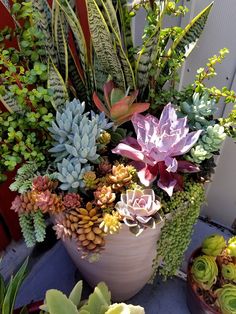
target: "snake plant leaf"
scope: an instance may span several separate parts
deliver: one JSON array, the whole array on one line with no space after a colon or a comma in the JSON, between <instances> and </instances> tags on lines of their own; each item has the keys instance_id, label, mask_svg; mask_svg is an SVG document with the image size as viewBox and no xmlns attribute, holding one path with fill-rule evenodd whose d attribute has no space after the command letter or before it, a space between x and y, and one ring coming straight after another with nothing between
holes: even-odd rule
<instances>
[{"instance_id":1,"label":"snake plant leaf","mask_svg":"<svg viewBox=\"0 0 236 314\"><path fill-rule=\"evenodd\" d=\"M75 13L67 0L56 0L60 7L62 9L66 16L68 22L75 38L77 46L79 51L80 61L84 71L85 73L88 67L89 61L89 59L88 61L89 55L87 49L86 43L82 28L78 19Z\"/></svg>"},{"instance_id":2,"label":"snake plant leaf","mask_svg":"<svg viewBox=\"0 0 236 314\"><path fill-rule=\"evenodd\" d=\"M81 279L75 286L72 290L69 296L69 298L75 305L76 306L78 307L80 303L81 299L82 290L83 288L83 283Z\"/></svg>"},{"instance_id":3,"label":"snake plant leaf","mask_svg":"<svg viewBox=\"0 0 236 314\"><path fill-rule=\"evenodd\" d=\"M51 10L47 1L48 0L36 0L32 1L32 7L34 11L40 14L40 18L39 18L35 21L37 25L42 31L44 35L45 41L45 47L48 53L54 64L58 64L56 63L58 62L56 53L53 42L51 30Z\"/></svg>"},{"instance_id":4,"label":"snake plant leaf","mask_svg":"<svg viewBox=\"0 0 236 314\"><path fill-rule=\"evenodd\" d=\"M128 51L134 47L133 42L131 27L131 25L130 21L127 21L128 11L127 0L119 0L117 1L118 13L119 16L122 32L123 30L122 34L125 48L125 50L128 54ZM130 61L135 61L131 59Z\"/></svg>"},{"instance_id":5,"label":"snake plant leaf","mask_svg":"<svg viewBox=\"0 0 236 314\"><path fill-rule=\"evenodd\" d=\"M26 270L28 263L28 258L27 258L20 268L19 270L14 277L12 276L8 285L4 300L2 306L2 310L1 314L12 314L14 309L15 302L18 291L22 283L26 276Z\"/></svg>"},{"instance_id":6,"label":"snake plant leaf","mask_svg":"<svg viewBox=\"0 0 236 314\"><path fill-rule=\"evenodd\" d=\"M95 89L100 99L103 95L103 87L107 81L109 76L109 75L102 67L95 53L94 56L94 75Z\"/></svg>"},{"instance_id":7,"label":"snake plant leaf","mask_svg":"<svg viewBox=\"0 0 236 314\"><path fill-rule=\"evenodd\" d=\"M1 86L0 91L0 102L2 102L2 103L7 110L8 111L11 113L16 112L20 112L21 110L17 103L17 101L13 94L9 91L8 92L4 86Z\"/></svg>"},{"instance_id":8,"label":"snake plant leaf","mask_svg":"<svg viewBox=\"0 0 236 314\"><path fill-rule=\"evenodd\" d=\"M101 314L105 313L105 312L111 304L111 294L106 285L104 282L100 282L95 288L93 293L89 296L88 302L81 309L81 311L88 311L88 313L93 314ZM85 312L81 312L79 311L80 314L83 313L87 313Z\"/></svg>"},{"instance_id":9,"label":"snake plant leaf","mask_svg":"<svg viewBox=\"0 0 236 314\"><path fill-rule=\"evenodd\" d=\"M53 37L55 45L57 49L61 72L63 74L65 83L67 86L68 78L68 47L66 37L67 39L68 29L68 24L65 18L65 16L61 9L56 1L53 1L52 12L52 23Z\"/></svg>"},{"instance_id":10,"label":"snake plant leaf","mask_svg":"<svg viewBox=\"0 0 236 314\"><path fill-rule=\"evenodd\" d=\"M111 0L96 0L96 2L108 26L109 27L111 28L121 37L120 29L118 21L116 12Z\"/></svg>"},{"instance_id":11,"label":"snake plant leaf","mask_svg":"<svg viewBox=\"0 0 236 314\"><path fill-rule=\"evenodd\" d=\"M62 292L55 289L51 289L47 291L46 296L46 303L48 310L50 314L66 314L64 313L71 314L78 314L78 312L77 308L72 301L67 298Z\"/></svg>"},{"instance_id":12,"label":"snake plant leaf","mask_svg":"<svg viewBox=\"0 0 236 314\"><path fill-rule=\"evenodd\" d=\"M69 99L68 93L63 79L56 67L52 62L49 62L48 67L48 82L47 87L51 89L53 91L52 100L52 104L55 110L61 109L59 108L64 105L67 99Z\"/></svg>"},{"instance_id":13,"label":"snake plant leaf","mask_svg":"<svg viewBox=\"0 0 236 314\"><path fill-rule=\"evenodd\" d=\"M161 67L162 67L164 73L168 73L169 69L168 60L170 60L174 54L183 58L184 62L184 58L188 57L196 45L205 26L210 12L214 2L212 2L195 17L185 28L174 41L172 45L167 53L167 58L164 58L165 61L163 63Z\"/></svg>"},{"instance_id":14,"label":"snake plant leaf","mask_svg":"<svg viewBox=\"0 0 236 314\"><path fill-rule=\"evenodd\" d=\"M88 0L87 3L88 13L88 17L91 35L92 40L95 52L97 56L99 61L106 72L110 74L115 82L116 82L117 86L125 88L125 80L120 61L117 56L109 30L108 26L101 11L100 10L95 0Z\"/></svg>"}]
</instances>

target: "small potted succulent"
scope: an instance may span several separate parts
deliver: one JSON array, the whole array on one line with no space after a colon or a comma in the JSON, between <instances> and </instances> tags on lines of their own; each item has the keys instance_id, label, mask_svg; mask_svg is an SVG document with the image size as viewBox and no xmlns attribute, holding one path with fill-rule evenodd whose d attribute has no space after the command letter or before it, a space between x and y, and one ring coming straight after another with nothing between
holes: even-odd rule
<instances>
[{"instance_id":1,"label":"small potted succulent","mask_svg":"<svg viewBox=\"0 0 236 314\"><path fill-rule=\"evenodd\" d=\"M213 234L204 240L201 247L194 252L190 258L188 269L187 292L187 303L192 314L232 314L236 313L236 237L232 237L226 242L223 236L217 234Z\"/></svg>"}]
</instances>

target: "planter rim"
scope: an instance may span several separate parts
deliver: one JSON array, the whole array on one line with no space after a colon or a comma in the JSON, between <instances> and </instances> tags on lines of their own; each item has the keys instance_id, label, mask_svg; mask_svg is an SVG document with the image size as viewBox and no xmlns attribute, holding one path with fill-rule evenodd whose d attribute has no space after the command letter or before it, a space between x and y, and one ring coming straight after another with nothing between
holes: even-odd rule
<instances>
[{"instance_id":1,"label":"planter rim","mask_svg":"<svg viewBox=\"0 0 236 314\"><path fill-rule=\"evenodd\" d=\"M192 253L188 260L187 275L187 281L190 286L192 291L196 297L198 299L199 303L204 304L205 308L210 311L214 314L220 314L222 313L216 310L208 304L201 299L194 288L192 283L193 281L192 276L190 270L190 266L194 258L198 256L200 252L202 247L197 247Z\"/></svg>"}]
</instances>

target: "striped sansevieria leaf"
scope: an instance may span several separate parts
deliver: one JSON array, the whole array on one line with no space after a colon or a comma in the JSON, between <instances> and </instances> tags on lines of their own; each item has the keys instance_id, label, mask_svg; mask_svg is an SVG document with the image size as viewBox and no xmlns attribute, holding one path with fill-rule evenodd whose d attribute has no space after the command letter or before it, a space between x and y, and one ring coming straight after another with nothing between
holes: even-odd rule
<instances>
[{"instance_id":1,"label":"striped sansevieria leaf","mask_svg":"<svg viewBox=\"0 0 236 314\"><path fill-rule=\"evenodd\" d=\"M57 56L56 51L54 48L53 40L52 36L51 27L51 10L48 4L47 0L35 0L33 1L32 2L32 7L34 11L40 15L35 21L38 26L42 31L44 35L45 41L45 47L48 53L54 64L57 64Z\"/></svg>"},{"instance_id":2,"label":"striped sansevieria leaf","mask_svg":"<svg viewBox=\"0 0 236 314\"><path fill-rule=\"evenodd\" d=\"M125 79L124 74L122 70L121 64L116 52L108 26L95 0L87 0L88 17L90 30L94 49L98 59L101 65L106 72L110 74L116 85L125 89Z\"/></svg>"},{"instance_id":3,"label":"striped sansevieria leaf","mask_svg":"<svg viewBox=\"0 0 236 314\"><path fill-rule=\"evenodd\" d=\"M87 50L85 39L82 28L78 19L75 13L69 4L70 3L66 0L56 0L60 7L63 11L64 12L71 29L75 38L76 42L76 46L78 47L79 51L79 55L80 61L84 71L86 71L88 67L89 61L88 59L89 57Z\"/></svg>"},{"instance_id":4,"label":"striped sansevieria leaf","mask_svg":"<svg viewBox=\"0 0 236 314\"><path fill-rule=\"evenodd\" d=\"M2 87L0 91L0 102L3 104L7 111L9 111L11 113L16 112L20 112L21 110L17 103L17 101L12 93L6 90L5 87L2 86Z\"/></svg>"},{"instance_id":5,"label":"striped sansevieria leaf","mask_svg":"<svg viewBox=\"0 0 236 314\"><path fill-rule=\"evenodd\" d=\"M185 28L174 41L172 45L168 51L166 58L164 58L164 61L161 67L163 69L161 73L168 74L169 70L168 60L170 60L171 59L173 55L178 56L183 58L182 62L190 54L196 45L199 38L206 24L208 16L213 5L213 1L193 19Z\"/></svg>"},{"instance_id":6,"label":"striped sansevieria leaf","mask_svg":"<svg viewBox=\"0 0 236 314\"><path fill-rule=\"evenodd\" d=\"M52 104L55 110L60 110L60 109L65 103L69 98L66 86L62 77L54 64L50 61L49 60L48 67L48 85L47 87L51 89L53 91L52 98Z\"/></svg>"}]
</instances>

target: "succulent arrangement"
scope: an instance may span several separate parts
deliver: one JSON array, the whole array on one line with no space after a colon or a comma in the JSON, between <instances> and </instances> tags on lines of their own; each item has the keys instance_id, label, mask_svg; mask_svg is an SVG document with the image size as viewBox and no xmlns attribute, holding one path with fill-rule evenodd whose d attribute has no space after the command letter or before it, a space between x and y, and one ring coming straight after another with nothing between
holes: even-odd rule
<instances>
[{"instance_id":1,"label":"succulent arrangement","mask_svg":"<svg viewBox=\"0 0 236 314\"><path fill-rule=\"evenodd\" d=\"M235 252L236 242L236 238L232 237L227 242L222 235L214 234L205 239L202 244L201 249L191 262L189 269L190 282L194 290L204 302L218 312L224 314L231 314L236 313L236 256Z\"/></svg>"},{"instance_id":2,"label":"succulent arrangement","mask_svg":"<svg viewBox=\"0 0 236 314\"><path fill-rule=\"evenodd\" d=\"M81 300L81 298L83 287L83 282L79 281L72 290L68 297L60 291L53 289L47 291L46 294L44 303L41 307L42 313L57 314L64 314L66 313L71 314L75 314L79 313L84 314L95 314L99 313L104 314L110 314L115 313L120 314L124 313L131 314L145 314L144 308L140 306L122 303L111 303L111 294L108 288L104 282L100 282L94 289L93 293L90 294L87 300Z\"/></svg>"},{"instance_id":3,"label":"succulent arrangement","mask_svg":"<svg viewBox=\"0 0 236 314\"><path fill-rule=\"evenodd\" d=\"M205 68L199 69L194 82L179 92L176 86L178 70L197 43L206 23L212 7L212 3L196 16L185 28L164 26L165 17L184 15L188 9L178 4L179 0L135 1L130 4L125 0L114 1L92 0L78 2L37 0L25 3L16 1L11 10L13 18L26 19L23 28L19 24L21 48L12 50L24 60L15 58L8 50L7 57L8 71L3 71L4 91L1 99L8 111L1 114L4 121L0 136L3 143L0 150L2 170L11 169L23 162L10 189L20 192L12 204L12 209L18 212L23 233L27 244L31 246L43 240L45 235L45 217L52 216L56 222L54 227L58 238L75 240L84 257L99 253L106 247L106 236L120 232L125 224L136 237L149 228L157 229L160 222L164 223L160 238L157 242L157 255L153 262L154 274L162 261L165 265L160 271L166 277L174 274L180 265L183 254L190 240L193 225L197 221L204 198L204 182L208 181L215 165L213 159L219 152L220 146L227 135L235 137L234 111L226 119L214 119L215 108L222 97L228 102L236 103L235 92L206 86L205 81L216 75L215 66L224 59L228 49L222 49L219 54L210 58ZM141 8L147 13L142 45L135 47L132 40L131 27L132 19ZM22 90L15 82L16 76L18 80L27 79ZM42 41L47 42L44 54L41 50ZM10 68L13 72L13 81L9 74ZM25 70L17 67L19 61ZM12 100L15 105L10 108Z\"/></svg>"}]
</instances>

